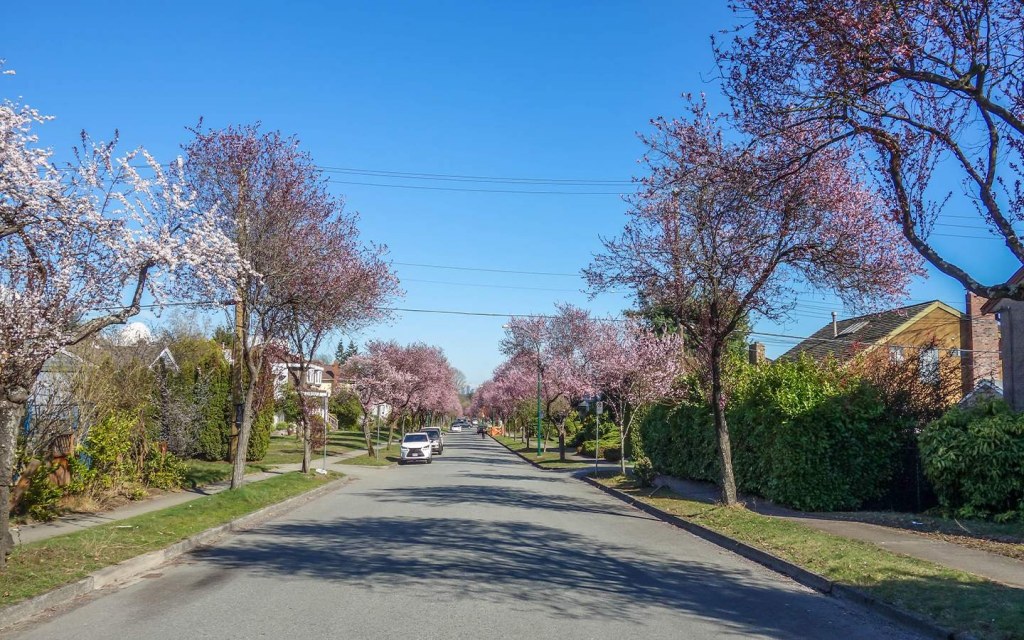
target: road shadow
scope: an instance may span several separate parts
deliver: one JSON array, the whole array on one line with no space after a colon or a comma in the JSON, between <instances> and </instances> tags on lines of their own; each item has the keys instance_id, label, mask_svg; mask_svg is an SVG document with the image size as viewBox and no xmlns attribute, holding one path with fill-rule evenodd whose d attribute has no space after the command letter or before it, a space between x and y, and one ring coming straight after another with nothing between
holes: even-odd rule
<instances>
[{"instance_id":1,"label":"road shadow","mask_svg":"<svg viewBox=\"0 0 1024 640\"><path fill-rule=\"evenodd\" d=\"M547 474L527 475L511 473L491 473L469 472L463 472L459 475L466 478L472 478L486 480L493 480L513 482L520 481L536 481L558 483L565 483L568 479L566 475L561 475L555 476Z\"/></svg>"},{"instance_id":2,"label":"road shadow","mask_svg":"<svg viewBox=\"0 0 1024 640\"><path fill-rule=\"evenodd\" d=\"M611 507L601 502L583 498L551 494L515 487L472 484L406 487L394 489L365 491L359 494L377 502L405 504L442 509L470 504L475 504L499 508L509 508L527 510L543 510L555 512L596 514L652 520L650 516L624 506Z\"/></svg>"},{"instance_id":3,"label":"road shadow","mask_svg":"<svg viewBox=\"0 0 1024 640\"><path fill-rule=\"evenodd\" d=\"M682 562L667 555L647 553L554 528L521 522L496 522L451 518L402 518L381 517L321 522L299 522L272 524L238 538L232 545L198 551L199 562L267 577L298 576L357 585L370 590L404 589L437 600L463 598L468 591L476 598L500 604L512 601L571 619L614 619L639 623L656 611L666 609L716 621L739 635L764 634L781 637L834 639L837 631L830 623L842 613L821 596L798 589L785 589L758 577L754 571L695 561ZM873 637L867 629L856 635L857 627L847 624L842 637Z\"/></svg>"}]
</instances>

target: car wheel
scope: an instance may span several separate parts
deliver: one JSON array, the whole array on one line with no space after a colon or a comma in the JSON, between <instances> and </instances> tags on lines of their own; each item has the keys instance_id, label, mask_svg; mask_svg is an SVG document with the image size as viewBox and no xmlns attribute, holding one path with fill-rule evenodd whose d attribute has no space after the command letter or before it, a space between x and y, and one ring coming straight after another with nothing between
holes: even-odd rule
<instances>
[{"instance_id":1,"label":"car wheel","mask_svg":"<svg viewBox=\"0 0 1024 640\"><path fill-rule=\"evenodd\" d=\"M401 466L405 464L405 460L400 459L399 461L398 459L398 465Z\"/></svg>"},{"instance_id":2,"label":"car wheel","mask_svg":"<svg viewBox=\"0 0 1024 640\"><path fill-rule=\"evenodd\" d=\"M431 464L432 462L432 457L426 460L427 464Z\"/></svg>"}]
</instances>

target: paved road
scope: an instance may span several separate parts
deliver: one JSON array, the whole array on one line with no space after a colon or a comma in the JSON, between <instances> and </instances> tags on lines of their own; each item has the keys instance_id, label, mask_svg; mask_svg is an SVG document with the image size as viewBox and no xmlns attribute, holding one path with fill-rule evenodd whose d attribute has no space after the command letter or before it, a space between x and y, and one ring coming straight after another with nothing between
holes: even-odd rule
<instances>
[{"instance_id":1,"label":"paved road","mask_svg":"<svg viewBox=\"0 0 1024 640\"><path fill-rule=\"evenodd\" d=\"M72 633L77 640L117 638L177 639L228 638L447 638L472 640L498 638L711 638L736 637L880 639L913 637L870 614L811 591L637 511L565 475L535 470L490 440L464 434L451 436L444 455L432 464L360 471L359 480L298 510L114 592L94 597L74 609L14 632L19 640L60 638Z\"/></svg>"}]
</instances>

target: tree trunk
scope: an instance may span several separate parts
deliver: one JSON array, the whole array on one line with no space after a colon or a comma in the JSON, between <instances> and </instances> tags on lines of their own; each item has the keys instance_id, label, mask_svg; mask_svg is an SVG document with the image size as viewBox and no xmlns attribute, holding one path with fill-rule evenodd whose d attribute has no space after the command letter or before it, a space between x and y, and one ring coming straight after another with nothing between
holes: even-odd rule
<instances>
[{"instance_id":1,"label":"tree trunk","mask_svg":"<svg viewBox=\"0 0 1024 640\"><path fill-rule=\"evenodd\" d=\"M626 474L626 433L625 429L620 428L620 472L624 477Z\"/></svg>"},{"instance_id":2,"label":"tree trunk","mask_svg":"<svg viewBox=\"0 0 1024 640\"><path fill-rule=\"evenodd\" d=\"M3 396L0 396L0 573L6 569L6 557L14 548L13 538L10 532L11 486L13 482L13 466L16 447L18 426L23 418L28 397L28 386L17 385L3 390Z\"/></svg>"},{"instance_id":3,"label":"tree trunk","mask_svg":"<svg viewBox=\"0 0 1024 640\"><path fill-rule=\"evenodd\" d=\"M713 407L714 423L718 438L718 443L721 471L721 481L722 501L729 506L738 504L734 472L732 464L730 437L725 415L725 407L726 401L722 384L722 356L721 347L716 345L712 349L711 364L712 390L711 399Z\"/></svg>"},{"instance_id":4,"label":"tree trunk","mask_svg":"<svg viewBox=\"0 0 1024 640\"><path fill-rule=\"evenodd\" d=\"M302 435L303 449L303 455L301 467L301 472L305 474L309 473L311 465L311 432L310 421L306 413L305 405L300 414L300 427ZM300 400L302 399L300 394Z\"/></svg>"},{"instance_id":5,"label":"tree trunk","mask_svg":"<svg viewBox=\"0 0 1024 640\"><path fill-rule=\"evenodd\" d=\"M250 439L253 419L252 410L256 386L258 382L258 368L254 369L257 373L253 373L251 368L245 391L242 419L237 438L237 446L234 452L233 468L230 489L240 489L244 482L248 443Z\"/></svg>"},{"instance_id":6,"label":"tree trunk","mask_svg":"<svg viewBox=\"0 0 1024 640\"><path fill-rule=\"evenodd\" d=\"M362 420L362 428L367 452L370 457L375 457L375 452L374 445L372 441L371 429L369 427L369 421L365 411Z\"/></svg>"},{"instance_id":7,"label":"tree trunk","mask_svg":"<svg viewBox=\"0 0 1024 640\"><path fill-rule=\"evenodd\" d=\"M560 426L558 429L559 453L559 458L561 462L565 462L566 459L565 454L565 438L564 427Z\"/></svg>"}]
</instances>

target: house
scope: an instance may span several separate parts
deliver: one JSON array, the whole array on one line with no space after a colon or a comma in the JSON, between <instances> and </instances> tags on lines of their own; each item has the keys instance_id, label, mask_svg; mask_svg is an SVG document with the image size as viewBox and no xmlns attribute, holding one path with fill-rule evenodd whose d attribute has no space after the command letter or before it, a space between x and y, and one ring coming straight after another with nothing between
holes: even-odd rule
<instances>
[{"instance_id":1,"label":"house","mask_svg":"<svg viewBox=\"0 0 1024 640\"><path fill-rule=\"evenodd\" d=\"M999 385L1003 374L999 362L999 328L993 314L984 312L984 299L969 293L966 299L966 312L962 312L939 300L935 300L861 316L840 320L833 314L832 321L782 355L781 359L793 359L805 354L818 360L831 356L843 364L857 355L885 349L892 360L901 362L909 358L919 358L922 376L938 375L940 361L944 358L955 358L960 369L962 395L969 394L982 379Z\"/></svg>"},{"instance_id":2,"label":"house","mask_svg":"<svg viewBox=\"0 0 1024 640\"><path fill-rule=\"evenodd\" d=\"M996 315L1001 333L1000 351L1002 372L1002 395L1015 411L1024 411L1024 302L1010 299L991 299L982 306L983 312ZM1024 285L1024 267L1021 267L1009 280L1010 285Z\"/></svg>"},{"instance_id":3,"label":"house","mask_svg":"<svg viewBox=\"0 0 1024 640\"><path fill-rule=\"evenodd\" d=\"M284 388L289 382L306 400L307 406L330 426L336 428L336 419L329 413L328 406L330 395L329 385L324 385L324 365L314 361L306 363L305 381L299 381L300 366L297 358L281 356L276 356L271 362L270 366L273 379L275 399L280 400L284 395ZM285 422L284 414L280 410L275 413L274 425Z\"/></svg>"}]
</instances>

